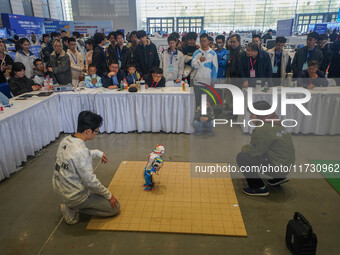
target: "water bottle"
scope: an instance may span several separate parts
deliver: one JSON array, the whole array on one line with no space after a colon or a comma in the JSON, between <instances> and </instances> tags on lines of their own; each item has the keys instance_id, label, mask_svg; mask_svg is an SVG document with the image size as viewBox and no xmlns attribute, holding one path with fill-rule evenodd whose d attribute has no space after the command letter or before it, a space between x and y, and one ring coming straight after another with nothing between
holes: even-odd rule
<instances>
[{"instance_id":1,"label":"water bottle","mask_svg":"<svg viewBox=\"0 0 340 255\"><path fill-rule=\"evenodd\" d=\"M52 91L53 89L53 80L50 76L49 81L49 87Z\"/></svg>"},{"instance_id":2,"label":"water bottle","mask_svg":"<svg viewBox=\"0 0 340 255\"><path fill-rule=\"evenodd\" d=\"M268 82L265 82L264 91L266 92L270 91L269 90Z\"/></svg>"},{"instance_id":3,"label":"water bottle","mask_svg":"<svg viewBox=\"0 0 340 255\"><path fill-rule=\"evenodd\" d=\"M4 107L0 99L0 114L3 113L4 113Z\"/></svg>"},{"instance_id":4,"label":"water bottle","mask_svg":"<svg viewBox=\"0 0 340 255\"><path fill-rule=\"evenodd\" d=\"M126 78L124 78L124 90L128 90L128 84L126 80Z\"/></svg>"},{"instance_id":5,"label":"water bottle","mask_svg":"<svg viewBox=\"0 0 340 255\"><path fill-rule=\"evenodd\" d=\"M47 92L49 88L49 83L48 85L49 82L47 78L45 78L44 81L44 91Z\"/></svg>"},{"instance_id":6,"label":"water bottle","mask_svg":"<svg viewBox=\"0 0 340 255\"><path fill-rule=\"evenodd\" d=\"M124 81L122 80L120 84L120 89L123 90L124 90Z\"/></svg>"},{"instance_id":7,"label":"water bottle","mask_svg":"<svg viewBox=\"0 0 340 255\"><path fill-rule=\"evenodd\" d=\"M256 80L256 91L259 92L261 91L262 83L262 81L260 80Z\"/></svg>"},{"instance_id":8,"label":"water bottle","mask_svg":"<svg viewBox=\"0 0 340 255\"><path fill-rule=\"evenodd\" d=\"M141 90L140 88L141 91L145 91L145 80L142 79L144 78L141 78L140 83Z\"/></svg>"}]
</instances>

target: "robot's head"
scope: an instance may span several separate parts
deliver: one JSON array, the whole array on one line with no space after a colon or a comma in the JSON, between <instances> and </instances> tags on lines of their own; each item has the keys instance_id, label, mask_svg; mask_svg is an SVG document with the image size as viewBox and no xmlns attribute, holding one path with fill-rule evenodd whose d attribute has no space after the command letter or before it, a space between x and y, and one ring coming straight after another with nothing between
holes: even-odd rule
<instances>
[{"instance_id":1,"label":"robot's head","mask_svg":"<svg viewBox=\"0 0 340 255\"><path fill-rule=\"evenodd\" d=\"M163 155L165 154L165 150L164 146L160 145L157 145L155 149L154 148L153 152L158 154Z\"/></svg>"}]
</instances>

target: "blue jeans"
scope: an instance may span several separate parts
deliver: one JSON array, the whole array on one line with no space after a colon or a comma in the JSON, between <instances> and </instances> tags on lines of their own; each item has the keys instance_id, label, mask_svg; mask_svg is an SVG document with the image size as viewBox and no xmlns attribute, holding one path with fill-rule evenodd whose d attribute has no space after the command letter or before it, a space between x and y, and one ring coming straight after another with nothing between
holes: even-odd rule
<instances>
[{"instance_id":1,"label":"blue jeans","mask_svg":"<svg viewBox=\"0 0 340 255\"><path fill-rule=\"evenodd\" d=\"M208 134L211 133L212 133L213 123L213 121L208 121L204 122L196 120L193 121L193 126L195 130L195 132L201 133L203 130L203 128L206 128Z\"/></svg>"}]
</instances>

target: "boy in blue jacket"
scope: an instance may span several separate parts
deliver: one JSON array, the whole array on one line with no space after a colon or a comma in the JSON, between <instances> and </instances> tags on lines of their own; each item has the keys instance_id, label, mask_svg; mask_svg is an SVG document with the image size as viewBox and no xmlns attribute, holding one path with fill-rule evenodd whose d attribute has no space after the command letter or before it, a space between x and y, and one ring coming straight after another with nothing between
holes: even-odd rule
<instances>
[{"instance_id":1,"label":"boy in blue jacket","mask_svg":"<svg viewBox=\"0 0 340 255\"><path fill-rule=\"evenodd\" d=\"M88 75L86 75L85 80L85 87L90 88L100 88L103 86L102 83L101 77L96 74L97 70L95 64L94 65L93 63L88 66Z\"/></svg>"},{"instance_id":2,"label":"boy in blue jacket","mask_svg":"<svg viewBox=\"0 0 340 255\"><path fill-rule=\"evenodd\" d=\"M218 62L218 66L217 83L225 83L225 81L227 70L228 61L230 57L230 54L228 50L224 48L225 42L225 38L223 35L219 35L216 37L216 41L217 47L215 51L217 54Z\"/></svg>"},{"instance_id":3,"label":"boy in blue jacket","mask_svg":"<svg viewBox=\"0 0 340 255\"><path fill-rule=\"evenodd\" d=\"M129 85L137 83L135 82L139 80L140 80L141 76L136 70L136 67L133 65L128 65L127 68L127 73L128 71L127 77L127 81Z\"/></svg>"}]
</instances>

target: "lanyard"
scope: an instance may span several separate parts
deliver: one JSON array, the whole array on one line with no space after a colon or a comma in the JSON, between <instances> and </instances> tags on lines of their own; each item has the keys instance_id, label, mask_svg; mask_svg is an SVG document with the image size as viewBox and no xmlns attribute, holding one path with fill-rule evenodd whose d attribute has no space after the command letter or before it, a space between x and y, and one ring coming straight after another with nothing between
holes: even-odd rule
<instances>
[{"instance_id":1,"label":"lanyard","mask_svg":"<svg viewBox=\"0 0 340 255\"><path fill-rule=\"evenodd\" d=\"M307 63L311 52L313 52L314 48L310 51L307 49L307 54L306 63Z\"/></svg>"},{"instance_id":2,"label":"lanyard","mask_svg":"<svg viewBox=\"0 0 340 255\"><path fill-rule=\"evenodd\" d=\"M2 60L1 63L1 67L5 62L6 55L5 53L3 59L1 56L0 59Z\"/></svg>"},{"instance_id":3,"label":"lanyard","mask_svg":"<svg viewBox=\"0 0 340 255\"><path fill-rule=\"evenodd\" d=\"M6 58L6 54L4 54L4 58L2 59L1 63L0 67L1 65L1 71L5 70L3 67L3 65L6 65L5 58ZM0 58L1 60L1 56Z\"/></svg>"},{"instance_id":4,"label":"lanyard","mask_svg":"<svg viewBox=\"0 0 340 255\"><path fill-rule=\"evenodd\" d=\"M176 48L174 52L171 52L170 48L169 50L171 55L170 62L171 66L172 65L173 59L174 54L176 53Z\"/></svg>"},{"instance_id":5,"label":"lanyard","mask_svg":"<svg viewBox=\"0 0 340 255\"><path fill-rule=\"evenodd\" d=\"M121 52L119 46L117 44L117 50L118 58L120 61L120 54Z\"/></svg>"},{"instance_id":6,"label":"lanyard","mask_svg":"<svg viewBox=\"0 0 340 255\"><path fill-rule=\"evenodd\" d=\"M157 87L159 82L157 82L155 86L154 85L154 81L152 84L152 88L153 87Z\"/></svg>"},{"instance_id":7,"label":"lanyard","mask_svg":"<svg viewBox=\"0 0 340 255\"><path fill-rule=\"evenodd\" d=\"M71 51L70 53L71 55L76 65L77 65L77 55L75 59Z\"/></svg>"},{"instance_id":8,"label":"lanyard","mask_svg":"<svg viewBox=\"0 0 340 255\"><path fill-rule=\"evenodd\" d=\"M254 66L257 60L256 58L254 61L255 62L252 62L252 58L250 56L250 61L251 69L254 70Z\"/></svg>"},{"instance_id":9,"label":"lanyard","mask_svg":"<svg viewBox=\"0 0 340 255\"><path fill-rule=\"evenodd\" d=\"M278 66L278 58L279 60L282 52L281 50L279 53L280 54L276 54L275 52L275 66Z\"/></svg>"}]
</instances>

